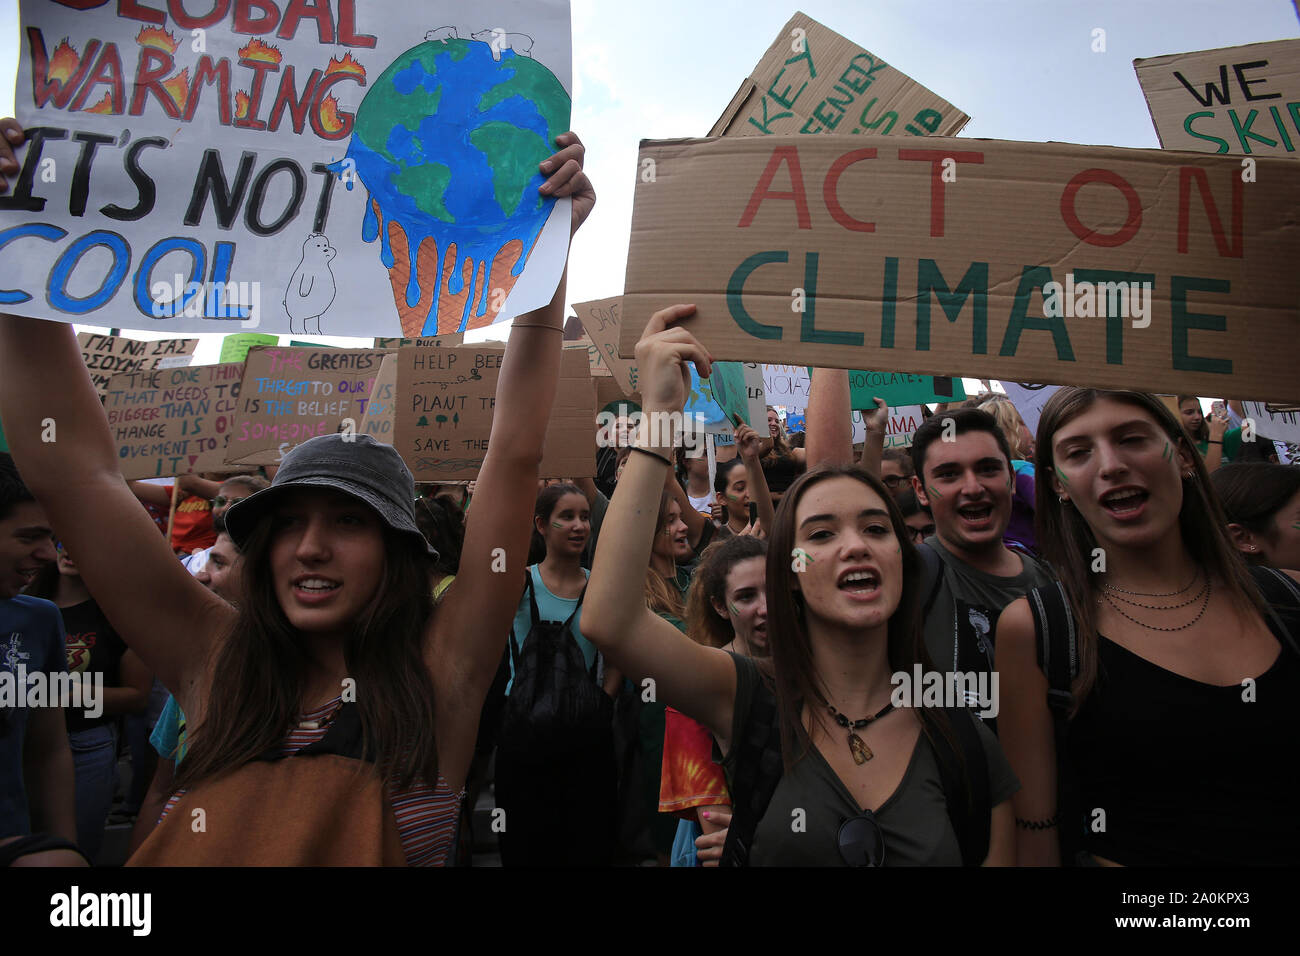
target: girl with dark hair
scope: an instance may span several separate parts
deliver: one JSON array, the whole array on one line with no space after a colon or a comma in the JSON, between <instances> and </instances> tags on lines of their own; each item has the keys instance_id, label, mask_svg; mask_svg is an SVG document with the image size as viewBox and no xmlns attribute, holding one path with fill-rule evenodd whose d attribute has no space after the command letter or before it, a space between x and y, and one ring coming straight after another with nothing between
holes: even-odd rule
<instances>
[{"instance_id":1,"label":"girl with dark hair","mask_svg":"<svg viewBox=\"0 0 1300 956\"><path fill-rule=\"evenodd\" d=\"M431 579L433 586L432 596L435 604L439 602L458 574L465 533L465 513L452 497L444 495L421 496L416 499L414 508L417 527L438 556L433 562Z\"/></svg>"},{"instance_id":2,"label":"girl with dark hair","mask_svg":"<svg viewBox=\"0 0 1300 956\"><path fill-rule=\"evenodd\" d=\"M1234 547L1206 469L1181 424L1158 398L1145 393L1068 387L1055 392L1042 411L1036 445L1038 545L1059 574L1060 584L1038 589L1007 607L999 619L996 661L1002 684L1001 741L1025 788L1015 797L1019 863L1054 865L1063 860L1091 865L1221 865L1292 863L1300 857L1300 830L1294 826L1295 761L1280 758L1300 729L1294 698L1300 687L1300 657L1287 626L1261 596L1262 586L1295 606L1291 578L1263 569L1253 576ZM1054 740L1048 673L1059 675L1069 663L1069 686L1053 678L1051 701L1059 708Z\"/></svg>"},{"instance_id":3,"label":"girl with dark hair","mask_svg":"<svg viewBox=\"0 0 1300 956\"><path fill-rule=\"evenodd\" d=\"M705 552L693 578L687 604L687 635L697 643L749 657L767 657L766 541L752 536L739 536L710 546ZM713 759L713 738L707 728L669 706L666 711L663 758L658 810L679 817L672 857L673 866L698 866L695 838L725 829L731 803L722 769Z\"/></svg>"},{"instance_id":4,"label":"girl with dark hair","mask_svg":"<svg viewBox=\"0 0 1300 956\"><path fill-rule=\"evenodd\" d=\"M1196 449L1205 462L1207 472L1213 473L1224 463L1228 462L1239 448L1241 432L1240 428L1229 428L1229 418L1226 409L1216 408L1207 419L1203 414L1200 401L1196 396L1178 395L1177 402L1182 424L1192 438Z\"/></svg>"},{"instance_id":5,"label":"girl with dark hair","mask_svg":"<svg viewBox=\"0 0 1300 956\"><path fill-rule=\"evenodd\" d=\"M766 580L770 666L695 643L622 597L650 556L652 529L650 514L636 504L661 487L672 453L643 435L625 470L619 495L612 503L587 595L583 632L635 680L653 679L658 697L705 725L715 737L730 771L756 716L750 705L775 701L784 772L748 845L748 859L758 865L860 865L957 864L963 857L950 815L961 810L941 797L939 739L968 732L986 766L963 763L963 773L987 771L989 813L985 858L990 863L1010 862L1013 850L1009 796L1016 786L995 739L967 710L951 711L968 724L956 729L944 711L932 707L894 706L892 673L928 666L920 636L922 562L883 483L855 466L809 472L796 481L783 499L768 544ZM635 349L646 413L677 413L685 402L688 360L707 378L712 362L701 344L679 324L695 307L678 305L654 314ZM802 809L806 830L795 832L790 823L795 809ZM734 790L732 795L740 807L752 794Z\"/></svg>"},{"instance_id":6,"label":"girl with dark hair","mask_svg":"<svg viewBox=\"0 0 1300 956\"><path fill-rule=\"evenodd\" d=\"M507 826L499 839L504 866L610 865L613 861L616 820L617 783L611 724L598 738L569 742L543 753L513 747L503 734L499 742L495 769L496 805L506 811ZM534 547L543 557L527 569L529 580L515 616L508 655L511 682L505 690L508 698L515 684L515 654L525 655L536 608L538 619L568 625L568 631L581 652L586 672L593 673L607 695L614 696L622 677L615 671L600 672L596 648L581 635L580 624L587 574L580 561L590 533L590 511L587 496L573 483L551 483L538 492L534 514Z\"/></svg>"},{"instance_id":7,"label":"girl with dark hair","mask_svg":"<svg viewBox=\"0 0 1300 956\"><path fill-rule=\"evenodd\" d=\"M1249 564L1300 571L1300 466L1252 462L1224 466L1212 474L1211 479L1222 504L1228 524L1227 528L1237 549Z\"/></svg>"},{"instance_id":8,"label":"girl with dark hair","mask_svg":"<svg viewBox=\"0 0 1300 956\"><path fill-rule=\"evenodd\" d=\"M109 428L69 324L8 316L0 318L0 411L24 475L75 553L82 575L125 640L174 694L192 729L170 811L131 861L148 864L440 864L448 857L483 700L497 670L523 581L493 569L523 566L546 422L556 393L566 284L562 278L549 305L514 320L497 389L490 445L477 484L493 507L471 509L458 580L433 614L428 578L433 553L415 524L413 478L395 450L363 436L320 435L287 453L270 488L234 505L226 515L231 536L244 553L244 602L235 610L185 572L123 482ZM583 222L595 201L582 167L584 148L573 133L563 133L559 152L541 164L541 196L572 197L571 233ZM40 442L39 422L49 416L61 423L59 442ZM207 831L191 830L191 808L205 810Z\"/></svg>"},{"instance_id":9,"label":"girl with dark hair","mask_svg":"<svg viewBox=\"0 0 1300 956\"><path fill-rule=\"evenodd\" d=\"M102 711L93 718L75 708L65 708L67 733L74 764L78 845L92 862L98 857L117 784L118 717L143 711L148 704L153 677L135 652L127 648L87 588L69 551L60 541L57 546L57 562L42 569L26 590L27 595L47 599L59 607L65 629L68 672L86 683L97 677L103 682Z\"/></svg>"}]
</instances>

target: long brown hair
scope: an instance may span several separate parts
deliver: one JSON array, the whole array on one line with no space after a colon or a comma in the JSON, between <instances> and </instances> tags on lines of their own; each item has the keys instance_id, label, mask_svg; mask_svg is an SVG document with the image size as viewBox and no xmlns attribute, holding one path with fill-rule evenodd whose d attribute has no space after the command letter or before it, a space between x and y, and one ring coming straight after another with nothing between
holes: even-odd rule
<instances>
[{"instance_id":1,"label":"long brown hair","mask_svg":"<svg viewBox=\"0 0 1300 956\"><path fill-rule=\"evenodd\" d=\"M732 568L741 561L767 556L766 542L751 535L741 535L710 544L703 553L693 577L686 608L687 636L701 645L720 648L730 643L736 636L729 619L719 616L713 603L725 604L726 580Z\"/></svg>"},{"instance_id":2,"label":"long brown hair","mask_svg":"<svg viewBox=\"0 0 1300 956\"><path fill-rule=\"evenodd\" d=\"M767 554L768 640L771 653L771 667L781 726L782 750L787 770L806 754L812 742L802 722L802 707L808 702L812 716L827 730L825 711L817 703L825 698L825 688L815 669L802 595L794 588L797 580L792 557L795 546L795 511L804 493L819 483L842 476L857 480L875 492L883 501L901 549L903 578L899 604L887 625L887 659L894 672L909 671L918 661L926 672L933 670L922 636L924 563L912 540L898 508L883 482L857 465L837 465L804 473L791 484L776 512ZM936 708L918 707L927 737L941 732L950 743L954 740L945 714Z\"/></svg>"},{"instance_id":3,"label":"long brown hair","mask_svg":"<svg viewBox=\"0 0 1300 956\"><path fill-rule=\"evenodd\" d=\"M1078 510L1059 501L1051 479L1055 472L1053 438L1057 430L1104 398L1146 410L1175 447L1185 452L1195 477L1183 480L1179 525L1184 545L1192 558L1212 576L1222 579L1241 609L1267 615L1267 609L1247 567L1228 536L1226 520L1202 458L1190 444L1185 427L1156 396L1143 392L1072 387L1062 387L1047 401L1039 420L1035 455L1036 491L1035 524L1038 546L1044 558L1054 567L1063 585L1075 618L1079 656L1079 671L1072 687L1075 713L1096 682L1098 662L1095 606L1099 595L1098 582L1091 568L1096 537Z\"/></svg>"},{"instance_id":4,"label":"long brown hair","mask_svg":"<svg viewBox=\"0 0 1300 956\"><path fill-rule=\"evenodd\" d=\"M669 615L680 620L684 618L685 612L680 594L675 585L670 586L666 579L654 569L653 552L648 566L644 584L644 593L647 606L657 614L662 616ZM675 498L666 490L661 493L659 508L654 533L654 542L666 530L669 505Z\"/></svg>"},{"instance_id":5,"label":"long brown hair","mask_svg":"<svg viewBox=\"0 0 1300 956\"><path fill-rule=\"evenodd\" d=\"M770 464L780 459L789 457L793 453L787 437L785 426L781 421L778 413L777 423L778 435L772 439L772 446L762 460ZM773 406L767 405L766 412L777 412ZM768 435L760 437L770 437L770 430Z\"/></svg>"},{"instance_id":6,"label":"long brown hair","mask_svg":"<svg viewBox=\"0 0 1300 956\"><path fill-rule=\"evenodd\" d=\"M192 731L186 760L177 767L175 786L187 788L240 767L281 746L301 708L309 638L290 624L276 596L270 558L274 518L267 514L250 535L244 549L242 592L245 597L233 626L216 653L203 721ZM366 759L372 759L380 775L405 790L418 775L432 787L437 779L433 686L423 659L423 635L432 610L427 553L415 537L384 528L384 565L376 592L355 623L343 647L348 676L354 678Z\"/></svg>"}]
</instances>

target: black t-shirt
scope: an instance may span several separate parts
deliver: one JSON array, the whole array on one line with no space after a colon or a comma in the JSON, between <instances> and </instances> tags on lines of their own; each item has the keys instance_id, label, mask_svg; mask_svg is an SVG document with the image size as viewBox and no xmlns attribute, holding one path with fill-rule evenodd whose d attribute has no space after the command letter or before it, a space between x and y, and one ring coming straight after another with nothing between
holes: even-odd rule
<instances>
[{"instance_id":1,"label":"black t-shirt","mask_svg":"<svg viewBox=\"0 0 1300 956\"><path fill-rule=\"evenodd\" d=\"M72 606L60 609L65 627L68 673L90 674L103 673L103 688L120 687L120 661L128 648L106 618L94 599ZM65 708L67 731L72 732L86 730L112 722L117 717L101 715L93 719L85 717L82 709Z\"/></svg>"}]
</instances>

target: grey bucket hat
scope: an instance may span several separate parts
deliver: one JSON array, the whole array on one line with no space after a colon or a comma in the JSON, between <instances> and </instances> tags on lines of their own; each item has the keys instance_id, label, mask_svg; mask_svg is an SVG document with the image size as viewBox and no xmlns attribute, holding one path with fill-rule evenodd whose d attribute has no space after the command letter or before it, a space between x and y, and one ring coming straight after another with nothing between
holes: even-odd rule
<instances>
[{"instance_id":1,"label":"grey bucket hat","mask_svg":"<svg viewBox=\"0 0 1300 956\"><path fill-rule=\"evenodd\" d=\"M422 535L415 520L413 476L395 449L368 436L332 434L315 437L292 449L284 458L271 486L231 506L224 516L228 531L235 544L242 549L256 526L293 488L328 488L355 498L369 507L393 530L415 536L435 560L439 553Z\"/></svg>"}]
</instances>

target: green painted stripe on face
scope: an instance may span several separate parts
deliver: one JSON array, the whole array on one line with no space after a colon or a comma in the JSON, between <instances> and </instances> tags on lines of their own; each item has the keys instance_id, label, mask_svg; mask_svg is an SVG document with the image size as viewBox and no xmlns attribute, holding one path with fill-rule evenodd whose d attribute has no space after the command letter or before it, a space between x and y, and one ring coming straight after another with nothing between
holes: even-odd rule
<instances>
[{"instance_id":1,"label":"green painted stripe on face","mask_svg":"<svg viewBox=\"0 0 1300 956\"><path fill-rule=\"evenodd\" d=\"M1065 488L1069 489L1069 481L1059 467L1055 467L1054 469L1058 479Z\"/></svg>"},{"instance_id":2,"label":"green painted stripe on face","mask_svg":"<svg viewBox=\"0 0 1300 956\"><path fill-rule=\"evenodd\" d=\"M740 612L732 602L728 601L727 606L731 614L737 617L740 617Z\"/></svg>"},{"instance_id":3,"label":"green painted stripe on face","mask_svg":"<svg viewBox=\"0 0 1300 956\"><path fill-rule=\"evenodd\" d=\"M927 491L928 495L936 499L942 499L942 494L931 486L927 486Z\"/></svg>"}]
</instances>

